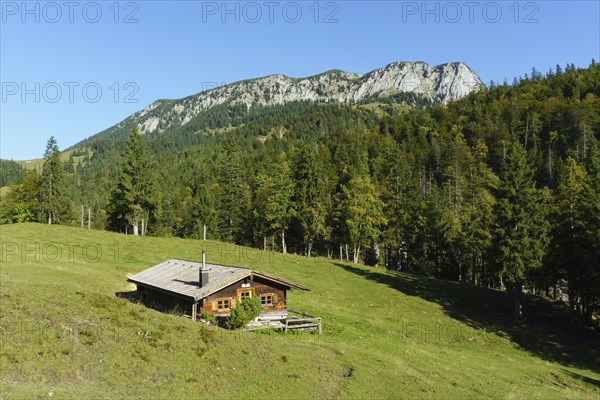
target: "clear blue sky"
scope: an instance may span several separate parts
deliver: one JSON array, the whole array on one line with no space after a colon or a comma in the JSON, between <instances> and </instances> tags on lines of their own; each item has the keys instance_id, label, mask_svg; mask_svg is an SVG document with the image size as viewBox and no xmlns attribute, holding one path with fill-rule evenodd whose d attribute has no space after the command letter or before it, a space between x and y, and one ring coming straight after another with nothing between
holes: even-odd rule
<instances>
[{"instance_id":1,"label":"clear blue sky","mask_svg":"<svg viewBox=\"0 0 600 400\"><path fill-rule=\"evenodd\" d=\"M0 124L2 158L23 159L41 157L48 137L55 135L62 149L115 124L159 98L181 98L218 84L277 73L295 77L307 76L334 68L363 73L395 61L424 61L432 65L454 61L463 61L473 68L486 83L529 73L534 66L543 73L559 64L573 63L577 66L588 66L592 58L600 60L600 10L598 1L457 1L453 2L391 1L260 1L252 2L170 1L26 2L1 0L0 63L2 90Z\"/></svg>"}]
</instances>

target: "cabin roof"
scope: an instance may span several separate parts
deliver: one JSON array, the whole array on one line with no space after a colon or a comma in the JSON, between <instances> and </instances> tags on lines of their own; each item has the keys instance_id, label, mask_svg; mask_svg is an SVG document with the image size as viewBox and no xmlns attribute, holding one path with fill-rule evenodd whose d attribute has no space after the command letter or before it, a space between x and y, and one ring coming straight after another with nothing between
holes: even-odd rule
<instances>
[{"instance_id":1,"label":"cabin roof","mask_svg":"<svg viewBox=\"0 0 600 400\"><path fill-rule=\"evenodd\" d=\"M284 286L290 289L294 288L306 290L308 289L301 285L270 274L247 268L229 266L207 263L206 268L209 272L209 282L205 287L199 287L199 271L202 264L198 262L176 259L170 259L127 278L130 282L172 293L179 296L197 301L245 278L252 276L257 276Z\"/></svg>"}]
</instances>

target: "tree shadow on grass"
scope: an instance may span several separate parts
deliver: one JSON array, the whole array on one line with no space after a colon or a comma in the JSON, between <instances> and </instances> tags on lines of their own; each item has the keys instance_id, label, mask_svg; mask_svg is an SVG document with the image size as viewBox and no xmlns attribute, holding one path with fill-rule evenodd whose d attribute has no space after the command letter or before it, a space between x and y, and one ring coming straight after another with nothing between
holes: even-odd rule
<instances>
[{"instance_id":1,"label":"tree shadow on grass","mask_svg":"<svg viewBox=\"0 0 600 400\"><path fill-rule=\"evenodd\" d=\"M569 376L575 379L578 379L591 385L598 386L596 387L600 388L600 380L592 378L567 370L563 370L564 373Z\"/></svg>"},{"instance_id":2,"label":"tree shadow on grass","mask_svg":"<svg viewBox=\"0 0 600 400\"><path fill-rule=\"evenodd\" d=\"M457 283L384 271L370 270L339 263L335 263L341 268L375 282L382 283L407 295L414 296L439 304L447 315L454 319L462 322L477 330L482 330L503 336L518 344L521 348L547 361L554 361L567 366L575 366L600 373L600 336L573 320L565 308L532 296L525 296L523 305L525 321L524 326L515 326L512 320L513 312L512 295L509 293Z\"/></svg>"}]
</instances>

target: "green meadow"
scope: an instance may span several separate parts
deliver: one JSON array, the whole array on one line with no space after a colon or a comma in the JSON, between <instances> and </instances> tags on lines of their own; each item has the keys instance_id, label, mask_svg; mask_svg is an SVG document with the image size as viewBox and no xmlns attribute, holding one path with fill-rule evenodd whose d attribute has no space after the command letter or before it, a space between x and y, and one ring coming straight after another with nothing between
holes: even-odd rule
<instances>
[{"instance_id":1,"label":"green meadow","mask_svg":"<svg viewBox=\"0 0 600 400\"><path fill-rule=\"evenodd\" d=\"M600 337L572 321L564 306L536 298L525 298L525 326L513 327L511 295L499 291L397 273L331 260L277 254L216 242L172 238L132 237L108 232L39 224L1 225L0 312L1 339L0 364L0 398L289 398L401 398L600 399ZM183 317L161 313L117 296L135 290L126 277L170 258L198 260L204 245L210 262L249 267L272 273L307 286L311 291L291 291L287 306L323 318L323 334L264 332L237 332L206 326Z\"/></svg>"}]
</instances>

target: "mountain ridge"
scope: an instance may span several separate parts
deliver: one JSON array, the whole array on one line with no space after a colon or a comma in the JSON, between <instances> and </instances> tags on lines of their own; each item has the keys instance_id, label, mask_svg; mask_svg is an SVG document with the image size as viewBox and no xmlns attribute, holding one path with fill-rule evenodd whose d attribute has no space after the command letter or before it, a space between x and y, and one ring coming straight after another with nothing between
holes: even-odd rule
<instances>
[{"instance_id":1,"label":"mountain ridge","mask_svg":"<svg viewBox=\"0 0 600 400\"><path fill-rule=\"evenodd\" d=\"M273 74L262 77L247 79L216 87L179 99L161 99L134 113L119 123L83 140L70 148L76 147L83 142L131 126L137 126L141 134L160 133L186 124L202 113L216 106L227 105L244 107L248 110L253 107L279 105L297 101L334 102L346 103L372 99L389 97L399 93L412 93L428 101L445 103L462 98L472 92L486 87L475 72L463 62L453 62L430 66L423 61L409 62L400 60L363 74L334 69L306 77L294 78L281 74Z\"/></svg>"}]
</instances>

